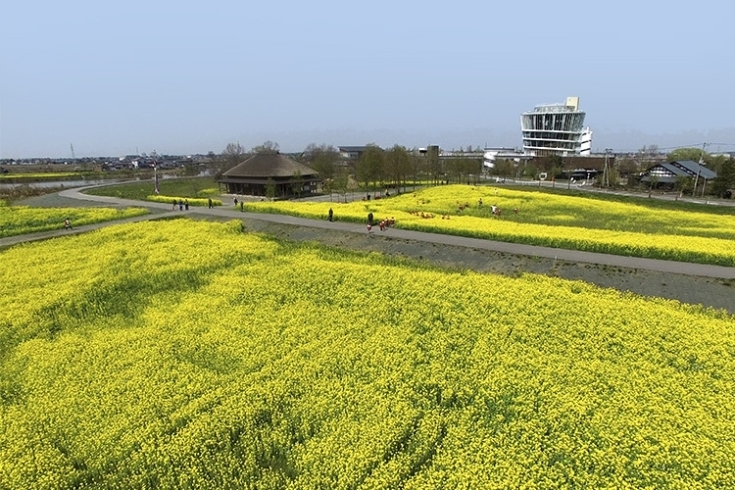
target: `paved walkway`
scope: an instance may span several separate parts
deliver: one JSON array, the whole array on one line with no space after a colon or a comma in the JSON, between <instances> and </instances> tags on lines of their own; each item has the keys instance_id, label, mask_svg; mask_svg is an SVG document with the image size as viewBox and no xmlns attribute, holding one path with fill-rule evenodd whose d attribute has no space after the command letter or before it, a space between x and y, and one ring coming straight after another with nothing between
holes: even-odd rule
<instances>
[{"instance_id":1,"label":"paved walkway","mask_svg":"<svg viewBox=\"0 0 735 490\"><path fill-rule=\"evenodd\" d=\"M503 253L549 258L574 263L587 263L637 269L725 279L735 279L735 267L728 267L622 256L502 242L481 239L406 230L395 228L388 228L385 232L377 231L373 232L382 236L485 250ZM171 210L171 204L137 201L105 196L98 196L81 193L86 188L76 188L58 192L62 197L106 203L112 206L129 206L146 207L158 212L155 214L80 227L70 231L60 230L0 239L0 247L33 240L39 240L76 233L80 233L112 224L123 222L131 222L187 214L215 216L236 219L258 220L288 225L303 226L360 234L368 236L365 226L352 223L308 219L276 214L240 212L230 207L218 207L211 209L203 207L190 207L188 211Z\"/></svg>"}]
</instances>

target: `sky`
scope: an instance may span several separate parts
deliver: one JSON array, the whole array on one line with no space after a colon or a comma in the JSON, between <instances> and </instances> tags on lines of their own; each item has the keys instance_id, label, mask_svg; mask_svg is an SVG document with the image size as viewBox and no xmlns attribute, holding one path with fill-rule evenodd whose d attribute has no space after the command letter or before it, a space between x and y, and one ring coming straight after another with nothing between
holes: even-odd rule
<instances>
[{"instance_id":1,"label":"sky","mask_svg":"<svg viewBox=\"0 0 735 490\"><path fill-rule=\"evenodd\" d=\"M0 12L0 158L71 157L71 144L76 157L117 156L156 151L160 154L220 153L230 141L248 148L273 140L286 152L300 152L310 143L335 145L400 144L410 148L436 144L445 149L473 146L521 146L520 114L542 103L564 102L567 96L580 96L580 108L587 113L585 124L594 131L593 151L633 151L647 144L664 148L708 144L707 151L735 151L735 27L735 2L706 0L696 2L527 0L523 2L373 0L369 2L319 1L127 0L123 2L26 0L5 2Z\"/></svg>"}]
</instances>

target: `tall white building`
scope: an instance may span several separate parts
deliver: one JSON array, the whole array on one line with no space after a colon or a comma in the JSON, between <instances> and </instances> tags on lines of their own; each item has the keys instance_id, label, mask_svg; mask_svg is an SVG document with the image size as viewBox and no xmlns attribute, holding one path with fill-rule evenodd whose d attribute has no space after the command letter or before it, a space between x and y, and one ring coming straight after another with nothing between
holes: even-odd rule
<instances>
[{"instance_id":1,"label":"tall white building","mask_svg":"<svg viewBox=\"0 0 735 490\"><path fill-rule=\"evenodd\" d=\"M526 112L521 115L521 123L524 152L535 156L566 155L580 155L585 156L591 154L592 132L589 128L584 128L585 112L579 110L579 97L567 97L566 103L545 104L536 106L532 111Z\"/></svg>"}]
</instances>

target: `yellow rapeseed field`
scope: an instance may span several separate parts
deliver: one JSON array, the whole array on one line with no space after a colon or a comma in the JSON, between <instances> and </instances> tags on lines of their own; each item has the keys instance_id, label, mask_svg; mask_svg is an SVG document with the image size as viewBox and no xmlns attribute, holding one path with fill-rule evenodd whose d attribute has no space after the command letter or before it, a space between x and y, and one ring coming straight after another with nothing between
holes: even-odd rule
<instances>
[{"instance_id":1,"label":"yellow rapeseed field","mask_svg":"<svg viewBox=\"0 0 735 490\"><path fill-rule=\"evenodd\" d=\"M0 238L4 237L57 229L63 229L65 225L64 220L69 218L72 226L81 226L89 224L120 219L142 215L150 212L144 208L129 208L125 209L101 208L42 208L22 206L9 206L0 200Z\"/></svg>"},{"instance_id":2,"label":"yellow rapeseed field","mask_svg":"<svg viewBox=\"0 0 735 490\"><path fill-rule=\"evenodd\" d=\"M182 219L113 226L87 234L9 248L0 254L0 489L106 488L288 489L585 488L735 488L735 319L723 312L616 292L581 283L534 275L517 277L450 271L386 257L285 242L240 232L239 222L219 224Z\"/></svg>"},{"instance_id":3,"label":"yellow rapeseed field","mask_svg":"<svg viewBox=\"0 0 735 490\"><path fill-rule=\"evenodd\" d=\"M448 185L435 187L385 199L347 203L311 202L245 202L245 208L250 211L282 213L325 220L331 207L337 220L364 222L369 212L377 219L394 218L398 228L451 234L511 242L651 258L735 266L735 213L728 215L663 209L659 207L601 200L592 198L479 186ZM501 210L500 216L493 216L491 210L494 205Z\"/></svg>"}]
</instances>

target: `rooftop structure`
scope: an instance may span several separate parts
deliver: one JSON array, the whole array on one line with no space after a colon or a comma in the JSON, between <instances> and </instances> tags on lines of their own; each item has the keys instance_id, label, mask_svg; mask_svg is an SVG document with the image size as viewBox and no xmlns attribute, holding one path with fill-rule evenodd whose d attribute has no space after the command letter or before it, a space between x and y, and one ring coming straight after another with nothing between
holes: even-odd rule
<instances>
[{"instance_id":1,"label":"rooftop structure","mask_svg":"<svg viewBox=\"0 0 735 490\"><path fill-rule=\"evenodd\" d=\"M579 110L579 97L567 97L566 103L545 104L536 106L532 111L526 112L521 115L521 123L524 152L536 156L546 156L557 155L561 156L574 155L588 156L591 151L592 131L588 128L584 128L585 112Z\"/></svg>"},{"instance_id":2,"label":"rooftop structure","mask_svg":"<svg viewBox=\"0 0 735 490\"><path fill-rule=\"evenodd\" d=\"M696 162L689 160L680 160L678 161L664 162L654 165L646 170L643 175L640 181L649 182L653 179L660 183L665 183L672 184L676 182L677 177L697 179L712 180L717 177L716 172Z\"/></svg>"},{"instance_id":3,"label":"rooftop structure","mask_svg":"<svg viewBox=\"0 0 735 490\"><path fill-rule=\"evenodd\" d=\"M533 156L527 153L522 152L514 148L504 147L485 147L483 154L483 167L490 169L494 168L497 160L509 160L518 163L531 159Z\"/></svg>"}]
</instances>

